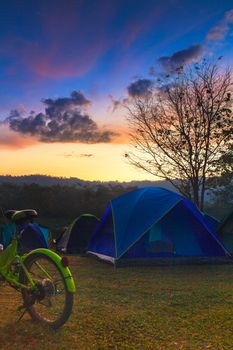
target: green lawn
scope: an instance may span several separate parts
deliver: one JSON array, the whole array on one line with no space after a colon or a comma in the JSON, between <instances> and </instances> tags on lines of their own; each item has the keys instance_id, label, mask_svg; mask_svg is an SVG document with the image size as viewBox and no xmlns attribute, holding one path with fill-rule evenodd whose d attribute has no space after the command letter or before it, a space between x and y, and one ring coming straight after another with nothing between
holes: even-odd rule
<instances>
[{"instance_id":1,"label":"green lawn","mask_svg":"<svg viewBox=\"0 0 233 350\"><path fill-rule=\"evenodd\" d=\"M233 265L176 266L136 267L114 269L112 266L87 258L73 257L71 261L71 268L76 280L78 290L72 316L62 329L55 331L31 322L28 316L16 324L18 314L16 310L20 303L20 299L18 293L5 286L0 288L0 349L33 350L51 349L55 350L88 349L154 349L168 350L185 349L199 350L209 349L214 350L233 349Z\"/></svg>"}]
</instances>

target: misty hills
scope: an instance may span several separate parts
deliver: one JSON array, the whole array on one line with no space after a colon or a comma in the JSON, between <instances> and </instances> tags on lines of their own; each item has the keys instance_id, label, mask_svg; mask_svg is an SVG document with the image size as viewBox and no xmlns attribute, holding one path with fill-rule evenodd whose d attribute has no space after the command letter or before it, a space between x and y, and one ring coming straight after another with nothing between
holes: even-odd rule
<instances>
[{"instance_id":1,"label":"misty hills","mask_svg":"<svg viewBox=\"0 0 233 350\"><path fill-rule=\"evenodd\" d=\"M36 184L42 186L65 186L81 188L85 188L96 189L100 187L107 187L112 188L117 186L128 187L136 187L140 188L145 187L161 187L172 190L176 189L167 181L148 181L150 180L125 182L111 181L106 182L98 181L88 181L73 177L68 178L48 176L46 175L41 175L36 175L13 176L9 175L0 175L0 184L6 184L6 183L14 185L25 185Z\"/></svg>"}]
</instances>

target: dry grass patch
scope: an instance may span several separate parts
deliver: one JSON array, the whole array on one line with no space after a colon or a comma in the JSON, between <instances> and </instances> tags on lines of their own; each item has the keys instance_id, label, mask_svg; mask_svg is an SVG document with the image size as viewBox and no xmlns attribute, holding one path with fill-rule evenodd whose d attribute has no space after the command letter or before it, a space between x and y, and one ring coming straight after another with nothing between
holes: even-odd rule
<instances>
[{"instance_id":1,"label":"dry grass patch","mask_svg":"<svg viewBox=\"0 0 233 350\"><path fill-rule=\"evenodd\" d=\"M233 344L233 266L229 265L134 267L114 269L113 267L88 258L71 257L71 268L76 280L78 292L75 298L75 303L72 316L65 326L58 331L54 331L33 322L26 315L21 322L16 323L18 316L17 309L21 301L17 292L7 287L0 287L0 349L7 350L17 349L40 350L84 349L115 350L139 349L164 350L184 349L189 350L202 350L206 349L217 350L232 350Z\"/></svg>"}]
</instances>

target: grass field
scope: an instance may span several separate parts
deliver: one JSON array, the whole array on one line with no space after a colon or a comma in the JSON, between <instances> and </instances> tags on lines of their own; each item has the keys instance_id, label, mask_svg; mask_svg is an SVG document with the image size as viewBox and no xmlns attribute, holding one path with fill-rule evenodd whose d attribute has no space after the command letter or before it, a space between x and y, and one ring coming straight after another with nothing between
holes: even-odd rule
<instances>
[{"instance_id":1,"label":"grass field","mask_svg":"<svg viewBox=\"0 0 233 350\"><path fill-rule=\"evenodd\" d=\"M233 265L176 266L136 267L114 269L112 266L87 258L73 257L71 261L71 268L74 274L78 291L76 295L73 313L69 321L57 332L32 322L27 315L19 323L15 323L19 316L16 310L20 303L20 299L18 293L6 286L0 287L0 349L34 350L61 349L77 350L88 349L141 349L165 350L184 349L200 350L209 349L214 350L233 349Z\"/></svg>"}]
</instances>

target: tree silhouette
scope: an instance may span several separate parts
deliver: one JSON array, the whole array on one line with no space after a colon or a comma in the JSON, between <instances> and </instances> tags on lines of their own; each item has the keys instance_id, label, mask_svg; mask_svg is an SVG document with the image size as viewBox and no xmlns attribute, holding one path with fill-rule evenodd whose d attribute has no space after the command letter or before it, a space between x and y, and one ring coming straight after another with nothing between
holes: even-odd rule
<instances>
[{"instance_id":1,"label":"tree silhouette","mask_svg":"<svg viewBox=\"0 0 233 350\"><path fill-rule=\"evenodd\" d=\"M219 61L212 62L204 60L185 68L179 66L173 74L159 80L149 92L142 96L136 96L127 106L129 112L128 119L133 150L125 155L131 164L151 174L169 181L184 195L194 201L202 211L204 204L204 197L207 177L219 170L218 165L223 154L229 150L229 146L232 142L233 125L232 104L232 77L230 69L221 69Z\"/></svg>"}]
</instances>

